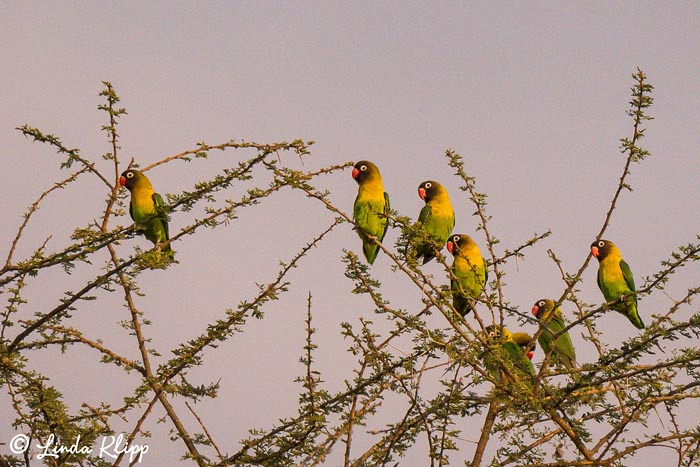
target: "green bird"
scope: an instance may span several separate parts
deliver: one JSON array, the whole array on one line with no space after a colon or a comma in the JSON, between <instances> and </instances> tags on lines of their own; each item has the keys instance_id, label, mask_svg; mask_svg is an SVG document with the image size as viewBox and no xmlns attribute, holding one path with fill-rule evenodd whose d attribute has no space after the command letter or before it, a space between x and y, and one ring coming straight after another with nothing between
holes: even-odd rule
<instances>
[{"instance_id":1,"label":"green bird","mask_svg":"<svg viewBox=\"0 0 700 467\"><path fill-rule=\"evenodd\" d=\"M443 248L450 235L455 224L455 215L447 192L441 184L435 181L425 181L419 185L418 190L419 197L426 203L419 214L418 223L422 225L427 237L427 241L420 242L416 247L416 256L418 259L423 258L424 265L435 257L435 250L439 251Z\"/></svg>"},{"instance_id":2,"label":"green bird","mask_svg":"<svg viewBox=\"0 0 700 467\"><path fill-rule=\"evenodd\" d=\"M150 181L141 171L130 169L122 173L119 180L120 186L125 187L130 191L131 197L129 211L131 218L137 225L138 230L158 247L160 243L166 242L169 238L167 214L164 209L164 201L160 194L155 193ZM168 243L163 249L167 251L173 251Z\"/></svg>"},{"instance_id":3,"label":"green bird","mask_svg":"<svg viewBox=\"0 0 700 467\"><path fill-rule=\"evenodd\" d=\"M503 326L499 326L492 325L486 327L487 341L491 352L485 352L485 365L488 370L493 373L498 373L505 365L515 377L520 377L526 375L534 375L534 367L530 359L532 355L524 353L524 347L529 343L532 337L525 333L518 333L512 334ZM514 336L517 336L519 344L515 341Z\"/></svg>"},{"instance_id":4,"label":"green bird","mask_svg":"<svg viewBox=\"0 0 700 467\"><path fill-rule=\"evenodd\" d=\"M620 251L612 241L602 239L591 244L591 253L599 260L599 268L597 276L597 283L607 302L617 301L624 296L623 300L612 306L613 309L626 316L635 327L641 329L646 328L638 314L637 305L636 290L632 272L629 266L622 258Z\"/></svg>"},{"instance_id":5,"label":"green bird","mask_svg":"<svg viewBox=\"0 0 700 467\"><path fill-rule=\"evenodd\" d=\"M387 231L388 223L387 215L390 208L389 196L384 190L381 175L376 165L368 161L359 161L354 165L352 176L358 184L358 193L354 203L353 218L359 228L357 231L362 241L364 255L369 264L373 264L379 251L378 245L371 241L369 236L375 237L382 243Z\"/></svg>"},{"instance_id":6,"label":"green bird","mask_svg":"<svg viewBox=\"0 0 700 467\"><path fill-rule=\"evenodd\" d=\"M471 237L465 234L454 234L447 242L447 248L454 258L452 268L451 287L453 294L453 305L462 317L471 312L474 300L483 293L488 277L488 272L486 268L486 263L481 255L478 247Z\"/></svg>"},{"instance_id":7,"label":"green bird","mask_svg":"<svg viewBox=\"0 0 700 467\"><path fill-rule=\"evenodd\" d=\"M539 321L542 325L545 321L549 320L548 325L539 336L538 341L546 355L551 352L551 360L556 364L562 365L568 369L572 369L576 368L576 361L575 352L568 331L563 333L553 342L554 335L566 328L566 324L563 319L562 313L559 307L554 308L555 302L549 299L541 299L536 302L532 308L532 313Z\"/></svg>"}]
</instances>

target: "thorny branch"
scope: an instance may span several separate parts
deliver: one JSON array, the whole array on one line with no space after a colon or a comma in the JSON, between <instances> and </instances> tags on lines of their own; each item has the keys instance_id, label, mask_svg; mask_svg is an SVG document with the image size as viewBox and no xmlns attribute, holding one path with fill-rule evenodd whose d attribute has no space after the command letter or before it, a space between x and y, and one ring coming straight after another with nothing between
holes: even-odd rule
<instances>
[{"instance_id":1,"label":"thorny branch","mask_svg":"<svg viewBox=\"0 0 700 467\"><path fill-rule=\"evenodd\" d=\"M602 344L593 319L617 302L593 307L579 300L577 286L590 261L589 254L575 274L568 274L553 251L549 250L565 285L557 306L566 300L576 306L577 316L557 335L584 328L587 345L594 347L598 360L564 372L550 367L551 350L534 376L518 377L511 363L492 350L484 336L484 326L514 318L533 320L508 302L504 265L521 257L552 233L537 233L517 246L501 249L486 210L486 195L477 191L476 181L459 154L449 149L445 154L479 220L477 230L484 231L489 266L495 276L484 297L477 297L474 313L462 319L452 305L449 288L450 265L438 255L445 274L437 279L378 239L371 236L396 273L392 278L420 291L422 303L405 310L392 305L389 292L351 250L345 252L346 276L354 285L353 293L368 297L374 318L360 317L357 331L350 322L341 325L351 353L357 358L354 376L343 380L344 388L330 393L312 362L318 350L311 325L311 295L308 291L304 370L297 412L263 430L255 430L227 455L187 399L215 398L219 383L192 391L185 379L189 370L205 363L206 352L215 352L219 343L241 332L248 317L262 318L266 304L290 290L289 272L343 222L358 229L354 219L332 201L330 193L313 186L319 177L347 169L352 163L333 165L308 173L283 167L278 153L288 151L306 157L311 142L296 141L268 144L232 140L221 144L196 143L195 147L144 166L143 172L174 161L206 159L211 151L249 151L255 154L210 180L195 183L192 190L168 196L167 212L185 215L196 206L205 206L205 216L191 219L167 243L182 242L205 227L217 228L236 220L239 209L254 206L285 188L301 192L334 214L329 226L304 245L253 297L230 310L172 351L174 356L163 360L143 330L150 310L139 309L139 275L147 267L171 268L156 261L157 249L123 255L114 247L135 231L134 226L109 228L124 199L117 183L120 171L117 123L125 113L111 84L105 81L101 108L110 116L105 130L111 150L102 158L112 163L108 171L53 136L28 125L18 128L25 136L49 145L65 158L60 168L82 167L40 194L25 214L0 272L0 290L9 297L0 334L0 375L10 399L16 426L31 427L31 438L44 441L49 435L74 436L77 432L89 439L112 431L111 419L133 420L128 442L140 434L159 403L190 458L200 465L318 465L329 461L338 442L345 445L340 457L344 466L389 465L410 454L423 436L427 444L424 465L445 465L458 456L471 465L618 465L650 447L673 447L679 465L694 465L700 454L700 438L695 427L682 424L677 414L700 399L700 352L692 345L700 336L700 313L680 320L681 312L690 310L700 287L694 285L637 336L613 348ZM79 415L72 415L43 375L27 368L34 352L74 345L95 350L103 361L139 375L143 380L119 408L86 404ZM95 175L108 189L100 222L75 232L73 243L46 254L48 239L27 260L15 261L17 247L42 203L59 189L71 189L87 173ZM137 361L63 321L69 312L81 318L80 304L97 289L113 292L117 286L123 292L130 319L124 324L139 352ZM98 258L106 264L75 292L67 292L56 305L31 317L23 317L26 289L39 273L59 265L68 271L76 261L90 265ZM631 163L641 162L649 153L640 147L652 89L641 70L636 70L629 114L633 121L632 137L620 141L625 164L596 240L605 234L623 190L630 190ZM700 260L700 244L682 245L636 292L640 297L663 289L677 270ZM253 179L253 168L259 168L272 178L268 185L250 189L236 201L217 202L214 195L230 189L234 182ZM643 426L660 406L670 421L657 432L637 439L629 435ZM391 211L388 222L406 238L414 231L409 219ZM205 435L190 435L177 400L181 398ZM465 441L460 430L477 425L478 441ZM675 352L656 353L667 342L677 343ZM484 364L487 357L498 362L495 373ZM11 337L6 337L16 322L25 327ZM217 462L207 459L205 449L213 449ZM543 326L532 336L531 349L543 331Z\"/></svg>"}]
</instances>

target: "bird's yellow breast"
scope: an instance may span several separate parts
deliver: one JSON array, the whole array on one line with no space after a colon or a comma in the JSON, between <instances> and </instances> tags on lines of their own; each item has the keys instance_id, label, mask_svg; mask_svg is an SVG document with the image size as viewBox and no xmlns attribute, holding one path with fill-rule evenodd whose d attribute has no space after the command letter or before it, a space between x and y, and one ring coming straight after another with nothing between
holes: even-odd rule
<instances>
[{"instance_id":1,"label":"bird's yellow breast","mask_svg":"<svg viewBox=\"0 0 700 467\"><path fill-rule=\"evenodd\" d=\"M446 218L452 217L454 213L449 197L446 192L444 192L439 194L432 199L430 203L431 208L431 212L433 216Z\"/></svg>"},{"instance_id":2,"label":"bird's yellow breast","mask_svg":"<svg viewBox=\"0 0 700 467\"><path fill-rule=\"evenodd\" d=\"M383 186L380 180L370 182L360 185L357 197L358 201L373 200L384 200L384 191Z\"/></svg>"},{"instance_id":3,"label":"bird's yellow breast","mask_svg":"<svg viewBox=\"0 0 700 467\"><path fill-rule=\"evenodd\" d=\"M470 264L474 267L479 268L483 268L483 259L478 248L474 245L464 248L459 252L462 254L455 256L455 261L464 261L464 266Z\"/></svg>"},{"instance_id":4,"label":"bird's yellow breast","mask_svg":"<svg viewBox=\"0 0 700 467\"><path fill-rule=\"evenodd\" d=\"M135 222L141 222L150 217L155 213L155 205L152 197L153 195L153 190L145 189L140 189L134 188L131 193L131 212Z\"/></svg>"},{"instance_id":5,"label":"bird's yellow breast","mask_svg":"<svg viewBox=\"0 0 700 467\"><path fill-rule=\"evenodd\" d=\"M624 278L622 270L620 266L621 256L609 256L602 261L600 266L603 272L603 274L606 280L619 280L624 281Z\"/></svg>"}]
</instances>

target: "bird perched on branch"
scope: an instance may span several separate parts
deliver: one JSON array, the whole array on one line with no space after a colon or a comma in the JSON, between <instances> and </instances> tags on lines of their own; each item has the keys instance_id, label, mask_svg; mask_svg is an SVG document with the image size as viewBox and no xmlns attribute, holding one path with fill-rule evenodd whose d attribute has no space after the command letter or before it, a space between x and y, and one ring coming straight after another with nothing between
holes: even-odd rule
<instances>
[{"instance_id":1,"label":"bird perched on branch","mask_svg":"<svg viewBox=\"0 0 700 467\"><path fill-rule=\"evenodd\" d=\"M620 301L610 307L627 317L632 324L639 329L646 328L638 313L636 291L632 272L629 266L622 258L620 251L612 241L602 239L591 243L591 253L599 260L599 268L597 276L597 283L606 301L611 302Z\"/></svg>"},{"instance_id":2,"label":"bird perched on branch","mask_svg":"<svg viewBox=\"0 0 700 467\"><path fill-rule=\"evenodd\" d=\"M451 287L453 295L453 306L459 313L463 317L472 310L474 300L483 293L488 277L488 273L485 262L476 244L471 237L465 234L456 234L451 236L447 242L447 248L454 258L452 268Z\"/></svg>"},{"instance_id":3,"label":"bird perched on branch","mask_svg":"<svg viewBox=\"0 0 700 467\"><path fill-rule=\"evenodd\" d=\"M511 335L514 342L519 346L521 350L530 361L534 356L534 351L537 349L535 344L531 349L526 351L528 344L532 341L532 337L528 333L522 332L515 332L511 334Z\"/></svg>"},{"instance_id":4,"label":"bird perched on branch","mask_svg":"<svg viewBox=\"0 0 700 467\"><path fill-rule=\"evenodd\" d=\"M387 231L388 223L387 215L390 208L389 196L384 190L381 175L376 165L368 161L359 161L354 165L352 176L358 184L358 193L354 203L353 212L353 218L358 227L357 232L362 241L364 255L369 264L373 264L379 251L378 245L368 237L372 236L382 243Z\"/></svg>"},{"instance_id":5,"label":"bird perched on branch","mask_svg":"<svg viewBox=\"0 0 700 467\"><path fill-rule=\"evenodd\" d=\"M422 225L424 231L427 238L419 242L416 246L416 256L418 259L423 258L424 265L435 257L435 252L439 251L443 248L455 225L455 215L446 189L439 183L435 181L425 181L419 185L418 190L419 197L426 203L419 214L418 223Z\"/></svg>"},{"instance_id":6,"label":"bird perched on branch","mask_svg":"<svg viewBox=\"0 0 700 467\"><path fill-rule=\"evenodd\" d=\"M548 299L541 299L536 302L532 308L532 313L538 320L541 326L547 323L539 337L538 341L546 355L551 352L551 359L555 364L559 364L569 369L573 369L576 367L575 352L568 332L563 332L554 342L554 335L560 332L566 328L560 308L555 306L555 301Z\"/></svg>"},{"instance_id":7,"label":"bird perched on branch","mask_svg":"<svg viewBox=\"0 0 700 467\"><path fill-rule=\"evenodd\" d=\"M169 240L168 219L164 208L165 204L161 195L155 192L149 179L139 170L130 169L123 172L119 179L120 186L128 189L131 195L129 211L131 218L137 225L137 230L158 247L162 243ZM172 251L169 243L163 247L163 251Z\"/></svg>"},{"instance_id":8,"label":"bird perched on branch","mask_svg":"<svg viewBox=\"0 0 700 467\"><path fill-rule=\"evenodd\" d=\"M526 375L534 375L534 366L530 360L531 356L525 354L521 345L526 346L530 341L532 337L524 333L516 333L520 345L514 340L514 334L510 333L505 326L492 325L485 328L486 334L486 338L490 351L484 353L485 365L487 369L493 373L511 374L517 378ZM509 376L507 379L513 380Z\"/></svg>"}]
</instances>

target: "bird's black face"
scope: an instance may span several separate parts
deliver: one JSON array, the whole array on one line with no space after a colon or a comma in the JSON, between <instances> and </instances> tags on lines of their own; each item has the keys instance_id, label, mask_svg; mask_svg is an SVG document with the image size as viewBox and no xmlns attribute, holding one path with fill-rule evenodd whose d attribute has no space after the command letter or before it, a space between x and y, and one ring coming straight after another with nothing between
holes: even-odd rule
<instances>
[{"instance_id":1,"label":"bird's black face","mask_svg":"<svg viewBox=\"0 0 700 467\"><path fill-rule=\"evenodd\" d=\"M434 198L437 193L439 185L436 181L425 181L419 185L418 190L419 197L425 201L426 203L430 201Z\"/></svg>"},{"instance_id":2,"label":"bird's black face","mask_svg":"<svg viewBox=\"0 0 700 467\"><path fill-rule=\"evenodd\" d=\"M502 332L499 326L492 325L488 325L485 329L487 335L487 339L492 342L496 342L501 340L502 336Z\"/></svg>"},{"instance_id":3,"label":"bird's black face","mask_svg":"<svg viewBox=\"0 0 700 467\"><path fill-rule=\"evenodd\" d=\"M368 161L358 161L354 166L352 173L352 177L356 180L358 184L364 182L370 175L373 171L373 164Z\"/></svg>"},{"instance_id":4,"label":"bird's black face","mask_svg":"<svg viewBox=\"0 0 700 467\"><path fill-rule=\"evenodd\" d=\"M456 256L459 250L460 235L452 235L448 240L446 246L449 252L454 256Z\"/></svg>"},{"instance_id":5,"label":"bird's black face","mask_svg":"<svg viewBox=\"0 0 700 467\"><path fill-rule=\"evenodd\" d=\"M532 310L532 314L537 318L539 319L544 312L546 311L547 301L548 300L541 299L543 300L538 300L533 306Z\"/></svg>"},{"instance_id":6,"label":"bird's black face","mask_svg":"<svg viewBox=\"0 0 700 467\"><path fill-rule=\"evenodd\" d=\"M599 261L604 259L608 255L612 248L613 243L607 240L600 239L602 240L594 241L591 245L591 254L596 257Z\"/></svg>"},{"instance_id":7,"label":"bird's black face","mask_svg":"<svg viewBox=\"0 0 700 467\"><path fill-rule=\"evenodd\" d=\"M447 246L448 251L455 257L460 251L460 250L464 251L468 246L469 242L473 240L467 235L463 234L455 234L448 239Z\"/></svg>"},{"instance_id":8,"label":"bird's black face","mask_svg":"<svg viewBox=\"0 0 700 467\"><path fill-rule=\"evenodd\" d=\"M130 190L132 189L135 183L138 176L138 171L131 169L123 172L121 175L119 180L120 186L125 187Z\"/></svg>"}]
</instances>

